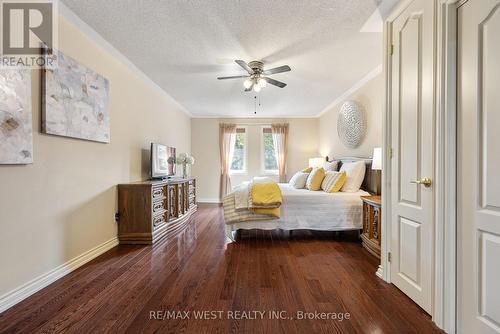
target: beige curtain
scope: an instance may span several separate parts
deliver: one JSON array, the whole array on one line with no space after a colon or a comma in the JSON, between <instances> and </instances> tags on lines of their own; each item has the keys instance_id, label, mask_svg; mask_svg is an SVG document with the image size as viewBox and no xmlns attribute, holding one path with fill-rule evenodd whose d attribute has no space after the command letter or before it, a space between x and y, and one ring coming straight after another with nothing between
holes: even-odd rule
<instances>
[{"instance_id":1,"label":"beige curtain","mask_svg":"<svg viewBox=\"0 0 500 334\"><path fill-rule=\"evenodd\" d=\"M229 173L236 139L236 124L228 124L220 123L219 136L220 155L221 169L220 192L221 199L228 194L231 190L231 184L230 177Z\"/></svg>"},{"instance_id":2,"label":"beige curtain","mask_svg":"<svg viewBox=\"0 0 500 334\"><path fill-rule=\"evenodd\" d=\"M287 183L287 174L286 176L287 168L287 158L288 140L289 124L272 124L271 128L272 132L274 147L275 152L278 166L280 183Z\"/></svg>"}]
</instances>

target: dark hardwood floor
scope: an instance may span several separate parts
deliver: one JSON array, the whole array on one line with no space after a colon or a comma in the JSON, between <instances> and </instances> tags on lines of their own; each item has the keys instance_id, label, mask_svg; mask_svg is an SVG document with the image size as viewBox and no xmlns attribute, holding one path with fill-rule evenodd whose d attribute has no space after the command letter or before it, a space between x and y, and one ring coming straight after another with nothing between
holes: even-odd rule
<instances>
[{"instance_id":1,"label":"dark hardwood floor","mask_svg":"<svg viewBox=\"0 0 500 334\"><path fill-rule=\"evenodd\" d=\"M425 313L394 286L386 284L375 276L378 260L361 247L355 234L296 232L290 237L281 232L249 231L241 234L239 242L228 244L223 233L224 226L221 206L202 205L187 229L153 246L118 246L8 310L0 315L0 333L97 333L102 332L123 333L178 333L427 333L440 332ZM298 319L300 312L311 312L307 315L330 317L322 320ZM213 311L202 316L201 311Z\"/></svg>"}]
</instances>

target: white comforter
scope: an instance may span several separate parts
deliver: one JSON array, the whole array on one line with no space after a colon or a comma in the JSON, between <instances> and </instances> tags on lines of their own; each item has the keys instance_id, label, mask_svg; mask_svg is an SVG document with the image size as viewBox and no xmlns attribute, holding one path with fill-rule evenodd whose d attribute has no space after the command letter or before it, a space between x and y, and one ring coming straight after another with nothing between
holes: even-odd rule
<instances>
[{"instance_id":1,"label":"white comforter","mask_svg":"<svg viewBox=\"0 0 500 334\"><path fill-rule=\"evenodd\" d=\"M281 207L281 218L267 221L251 222L245 222L234 224L228 227L233 231L240 229L250 229L254 228L263 229L273 229L277 228L287 230L306 229L332 231L362 229L362 202L359 196L370 195L364 191L360 191L353 193L340 192L336 193L326 193L322 191L311 191L304 189L296 189L287 184L279 184L283 195L283 203Z\"/></svg>"}]
</instances>

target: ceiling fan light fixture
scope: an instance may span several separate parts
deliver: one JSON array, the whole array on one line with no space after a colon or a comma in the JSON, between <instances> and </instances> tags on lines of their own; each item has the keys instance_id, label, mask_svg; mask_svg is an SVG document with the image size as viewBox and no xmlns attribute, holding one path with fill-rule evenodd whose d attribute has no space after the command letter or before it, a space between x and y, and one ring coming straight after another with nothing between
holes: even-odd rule
<instances>
[{"instance_id":1,"label":"ceiling fan light fixture","mask_svg":"<svg viewBox=\"0 0 500 334\"><path fill-rule=\"evenodd\" d=\"M265 70L263 61L252 61L248 63L242 60L234 60L238 65L248 73L244 75L238 75L219 77L216 79L220 80L245 78L243 85L246 92L254 91L255 92L260 92L261 90L269 85L275 86L282 89L288 85L286 83L276 80L270 77L270 75L292 71L289 65L285 65Z\"/></svg>"},{"instance_id":2,"label":"ceiling fan light fixture","mask_svg":"<svg viewBox=\"0 0 500 334\"><path fill-rule=\"evenodd\" d=\"M267 85L267 80L264 78L259 78L258 83L258 84L261 88L265 88Z\"/></svg>"},{"instance_id":3,"label":"ceiling fan light fixture","mask_svg":"<svg viewBox=\"0 0 500 334\"><path fill-rule=\"evenodd\" d=\"M243 84L246 89L248 89L252 86L253 82L251 79L246 79L248 80L245 80Z\"/></svg>"}]
</instances>

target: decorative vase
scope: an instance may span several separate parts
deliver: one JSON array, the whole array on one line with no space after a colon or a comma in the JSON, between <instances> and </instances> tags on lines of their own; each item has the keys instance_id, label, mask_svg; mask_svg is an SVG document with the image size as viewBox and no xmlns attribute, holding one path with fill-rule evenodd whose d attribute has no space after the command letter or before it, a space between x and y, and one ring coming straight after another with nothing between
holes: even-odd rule
<instances>
[{"instance_id":1,"label":"decorative vase","mask_svg":"<svg viewBox=\"0 0 500 334\"><path fill-rule=\"evenodd\" d=\"M186 179L187 177L187 164L185 163L182 164L183 170L182 169L183 174L183 178Z\"/></svg>"}]
</instances>

